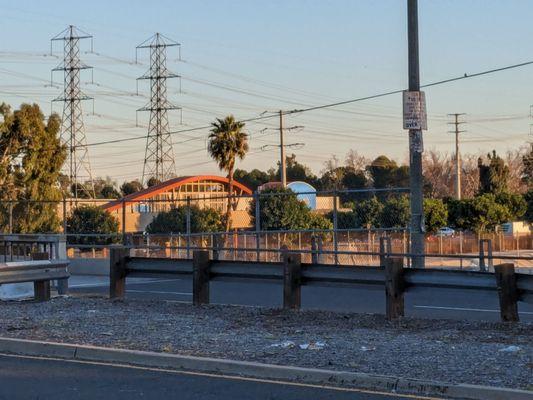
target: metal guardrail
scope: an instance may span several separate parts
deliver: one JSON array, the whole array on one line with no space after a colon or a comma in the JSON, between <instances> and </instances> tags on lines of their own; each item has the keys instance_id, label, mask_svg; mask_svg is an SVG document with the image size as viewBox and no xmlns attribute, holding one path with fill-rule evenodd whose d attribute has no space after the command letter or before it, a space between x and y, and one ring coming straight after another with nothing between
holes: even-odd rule
<instances>
[{"instance_id":1,"label":"metal guardrail","mask_svg":"<svg viewBox=\"0 0 533 400\"><path fill-rule=\"evenodd\" d=\"M301 253L283 251L283 262L279 263L209 260L209 251L201 250L194 251L192 259L144 258L129 256L129 249L122 247L111 248L110 267L110 297L124 297L126 277L151 277L188 276L193 278L193 303L198 304L209 303L209 280L236 280L246 282L260 281L265 282L282 283L284 287L284 308L299 308L301 285L311 285L352 287L363 284L377 285L386 287L387 315L391 320L403 315L403 294L418 288L451 288L469 291L481 290L490 291L499 296L502 320L507 321L518 321L517 301L521 301L533 304L533 276L515 273L513 264L503 264L495 266L495 273L471 271L456 271L436 269L419 269L403 268L403 258L382 256L382 267L359 267L323 264L309 264L301 263Z\"/></svg>"},{"instance_id":2,"label":"metal guardrail","mask_svg":"<svg viewBox=\"0 0 533 400\"><path fill-rule=\"evenodd\" d=\"M27 282L34 282L35 295L35 299L41 301L50 299L50 280L66 280L70 276L67 269L69 262L66 260L36 260L34 261L24 261L0 263L0 284L7 284Z\"/></svg>"},{"instance_id":3,"label":"metal guardrail","mask_svg":"<svg viewBox=\"0 0 533 400\"><path fill-rule=\"evenodd\" d=\"M56 234L0 234L0 256L2 256L2 261L16 261L21 259L26 260L31 259L31 254L36 252L47 253L49 259L66 259L66 239L64 235Z\"/></svg>"}]
</instances>

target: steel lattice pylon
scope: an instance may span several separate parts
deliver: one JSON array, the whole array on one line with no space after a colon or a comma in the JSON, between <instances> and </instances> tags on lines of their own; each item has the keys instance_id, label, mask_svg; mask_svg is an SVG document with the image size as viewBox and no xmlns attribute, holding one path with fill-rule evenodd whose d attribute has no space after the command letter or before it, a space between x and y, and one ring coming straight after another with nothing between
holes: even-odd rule
<instances>
[{"instance_id":1,"label":"steel lattice pylon","mask_svg":"<svg viewBox=\"0 0 533 400\"><path fill-rule=\"evenodd\" d=\"M88 153L81 101L93 99L81 92L80 83L80 71L92 68L81 61L80 56L79 41L85 39L90 39L92 49L92 36L71 25L51 40L64 42L64 61L51 71L64 71L64 89L63 94L52 101L60 101L64 103L61 133L61 141L67 146L68 156L63 168L68 175L73 186L73 196L77 199L83 192L86 197L95 198L92 173Z\"/></svg>"},{"instance_id":2,"label":"steel lattice pylon","mask_svg":"<svg viewBox=\"0 0 533 400\"><path fill-rule=\"evenodd\" d=\"M142 183L146 184L150 178L154 178L158 181L164 181L176 176L175 161L169 126L168 110L181 110L181 108L170 103L167 98L167 78L179 78L179 75L175 74L168 70L166 65L167 57L167 47L174 46L180 46L180 44L167 38L159 33L157 33L138 46L135 51L146 48L150 50L150 70L138 79L140 80L149 80L151 92L150 102L144 107L137 111L150 111L150 115L142 177Z\"/></svg>"}]
</instances>

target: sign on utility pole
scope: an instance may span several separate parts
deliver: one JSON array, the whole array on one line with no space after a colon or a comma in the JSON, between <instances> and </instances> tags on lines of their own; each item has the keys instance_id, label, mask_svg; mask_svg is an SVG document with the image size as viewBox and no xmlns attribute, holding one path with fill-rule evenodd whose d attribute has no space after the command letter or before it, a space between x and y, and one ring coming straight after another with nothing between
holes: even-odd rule
<instances>
[{"instance_id":1,"label":"sign on utility pole","mask_svg":"<svg viewBox=\"0 0 533 400\"><path fill-rule=\"evenodd\" d=\"M408 129L427 130L427 117L425 99L425 93L422 91L403 91L403 129L410 130Z\"/></svg>"}]
</instances>

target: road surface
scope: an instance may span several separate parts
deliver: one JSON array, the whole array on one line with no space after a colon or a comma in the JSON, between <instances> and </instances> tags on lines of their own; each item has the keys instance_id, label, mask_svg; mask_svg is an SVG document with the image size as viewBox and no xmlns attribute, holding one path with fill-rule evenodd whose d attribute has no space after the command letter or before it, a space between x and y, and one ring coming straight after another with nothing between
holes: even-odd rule
<instances>
[{"instance_id":1,"label":"road surface","mask_svg":"<svg viewBox=\"0 0 533 400\"><path fill-rule=\"evenodd\" d=\"M462 319L496 321L500 321L498 297L494 291L466 291L455 289L420 288L405 294L405 310L406 316L429 318ZM383 287L374 285L361 285L356 288L322 287L313 286L302 287L302 308L363 313L385 313L385 296ZM213 281L210 285L211 303L274 307L282 307L282 288L281 284L227 282ZM192 281L188 279L153 279L131 278L127 279L126 298L149 299L157 299L167 301L192 302ZM69 281L72 293L91 293L108 294L108 277L72 276ZM521 321L533 322L533 304L518 303Z\"/></svg>"},{"instance_id":2,"label":"road surface","mask_svg":"<svg viewBox=\"0 0 533 400\"><path fill-rule=\"evenodd\" d=\"M4 355L0 355L0 400L37 399L70 400L94 399L117 400L163 400L167 399L194 400L309 400L397 400L418 398L412 396L408 397L391 394L387 394L295 384L218 376L206 374L190 373L104 364Z\"/></svg>"}]
</instances>

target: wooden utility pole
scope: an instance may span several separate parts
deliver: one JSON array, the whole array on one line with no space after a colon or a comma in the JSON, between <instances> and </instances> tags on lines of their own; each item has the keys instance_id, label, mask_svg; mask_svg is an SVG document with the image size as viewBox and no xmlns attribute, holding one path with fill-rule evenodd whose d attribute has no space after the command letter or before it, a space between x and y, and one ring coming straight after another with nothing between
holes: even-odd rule
<instances>
[{"instance_id":1,"label":"wooden utility pole","mask_svg":"<svg viewBox=\"0 0 533 400\"><path fill-rule=\"evenodd\" d=\"M284 144L283 123L283 113L281 109L279 112L279 122L280 144L280 158L281 166L280 164L281 179L282 187L285 188L287 184L286 177L286 161Z\"/></svg>"},{"instance_id":2,"label":"wooden utility pole","mask_svg":"<svg viewBox=\"0 0 533 400\"><path fill-rule=\"evenodd\" d=\"M424 232L423 196L422 187L423 180L422 169L422 160L423 146L422 127L419 126L414 129L409 129L410 178L410 186L411 192L410 199L411 219L410 223L411 233L411 251L414 255L412 265L415 268L424 268L424 256L423 258L425 241ZM409 92L420 92L419 61L418 26L418 4L417 0L407 0L408 10L408 62Z\"/></svg>"},{"instance_id":3,"label":"wooden utility pole","mask_svg":"<svg viewBox=\"0 0 533 400\"><path fill-rule=\"evenodd\" d=\"M455 125L455 130L451 133L455 133L455 187L456 199L461 200L461 160L459 146L459 134L465 131L463 130L459 130L459 126L465 122L463 121L459 121L459 116L466 114L462 113L452 113L454 114L447 114L454 117L454 122L448 123Z\"/></svg>"}]
</instances>

